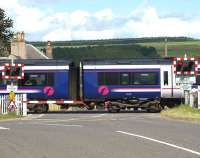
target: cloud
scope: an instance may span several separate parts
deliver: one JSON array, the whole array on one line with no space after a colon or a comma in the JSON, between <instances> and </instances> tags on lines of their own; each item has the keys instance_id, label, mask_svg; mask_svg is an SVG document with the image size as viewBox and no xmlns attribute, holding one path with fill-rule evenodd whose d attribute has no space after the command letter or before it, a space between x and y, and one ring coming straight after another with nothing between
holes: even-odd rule
<instances>
[{"instance_id":1,"label":"cloud","mask_svg":"<svg viewBox=\"0 0 200 158\"><path fill-rule=\"evenodd\" d=\"M139 20L128 20L126 24L124 26L123 30L130 30L128 31L134 33L135 36L140 37L147 37L166 36L185 36L198 37L199 39L200 30L197 29L200 27L200 19L199 21L193 20L187 21L177 17L164 17L166 18L159 17L157 12L155 8L149 7L144 10L143 15Z\"/></svg>"},{"instance_id":2,"label":"cloud","mask_svg":"<svg viewBox=\"0 0 200 158\"><path fill-rule=\"evenodd\" d=\"M105 9L101 11L95 13L95 17L99 20L102 21L106 21L104 20L108 21L113 19L113 13L111 9L107 8L108 9Z\"/></svg>"},{"instance_id":3,"label":"cloud","mask_svg":"<svg viewBox=\"0 0 200 158\"><path fill-rule=\"evenodd\" d=\"M27 35L27 40L44 40L42 41L51 40L64 40L97 39L103 39L131 37L146 37L169 36L188 36L198 38L200 38L200 19L192 19L181 17L181 15L172 15L160 16L155 7L150 6L145 3L141 5L126 16L118 16L109 8L94 12L94 13L83 10L77 10L70 12L59 12L44 10L42 10L38 7L33 7L25 4L24 1L14 0L0 0L0 7L4 9L8 15L14 20L14 31L24 31ZM65 0L58 0L63 2Z\"/></svg>"}]
</instances>

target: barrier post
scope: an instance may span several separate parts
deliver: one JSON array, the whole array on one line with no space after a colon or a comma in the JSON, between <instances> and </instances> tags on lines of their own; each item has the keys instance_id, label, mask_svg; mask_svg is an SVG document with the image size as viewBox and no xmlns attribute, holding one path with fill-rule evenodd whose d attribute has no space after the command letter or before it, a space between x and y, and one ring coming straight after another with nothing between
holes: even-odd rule
<instances>
[{"instance_id":1,"label":"barrier post","mask_svg":"<svg viewBox=\"0 0 200 158\"><path fill-rule=\"evenodd\" d=\"M186 104L187 106L190 102L189 97L189 91L188 90L184 90L185 105Z\"/></svg>"},{"instance_id":2,"label":"barrier post","mask_svg":"<svg viewBox=\"0 0 200 158\"><path fill-rule=\"evenodd\" d=\"M0 102L1 110L1 114L3 114L3 106L2 95L0 95Z\"/></svg>"},{"instance_id":3,"label":"barrier post","mask_svg":"<svg viewBox=\"0 0 200 158\"><path fill-rule=\"evenodd\" d=\"M3 114L7 114L7 104L8 106L7 102L8 103L7 99L9 98L5 95L3 95Z\"/></svg>"},{"instance_id":4,"label":"barrier post","mask_svg":"<svg viewBox=\"0 0 200 158\"><path fill-rule=\"evenodd\" d=\"M16 115L20 115L20 103L19 100L20 102L19 95L16 95L15 99L16 109Z\"/></svg>"},{"instance_id":5,"label":"barrier post","mask_svg":"<svg viewBox=\"0 0 200 158\"><path fill-rule=\"evenodd\" d=\"M190 97L189 98L190 106L193 107L194 107L194 92L192 91L190 91L190 95L189 93Z\"/></svg>"},{"instance_id":6,"label":"barrier post","mask_svg":"<svg viewBox=\"0 0 200 158\"><path fill-rule=\"evenodd\" d=\"M198 109L200 109L200 86L198 86Z\"/></svg>"},{"instance_id":7,"label":"barrier post","mask_svg":"<svg viewBox=\"0 0 200 158\"><path fill-rule=\"evenodd\" d=\"M22 101L22 108L23 110L22 109L23 113L22 116L27 116L27 94L23 94Z\"/></svg>"}]
</instances>

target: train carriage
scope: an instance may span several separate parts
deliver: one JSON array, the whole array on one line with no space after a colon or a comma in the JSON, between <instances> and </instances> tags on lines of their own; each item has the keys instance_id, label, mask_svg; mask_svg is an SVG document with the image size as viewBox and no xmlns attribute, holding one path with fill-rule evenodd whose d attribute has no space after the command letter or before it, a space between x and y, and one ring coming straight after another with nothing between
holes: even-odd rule
<instances>
[{"instance_id":1,"label":"train carriage","mask_svg":"<svg viewBox=\"0 0 200 158\"><path fill-rule=\"evenodd\" d=\"M14 61L15 65L21 64L24 65L23 70L24 72L23 79L17 79L19 80L14 79L14 86L18 88L16 93L25 93L27 94L27 98L30 102L34 102L33 104L29 104L28 108L30 109L32 108L36 110L45 111L49 110L48 109L48 102L55 103L61 101L59 100L64 100L66 101L71 100L71 92L72 87L70 86L71 78L70 79L71 68L74 64L70 61L60 60L42 60L36 59L38 60L16 60ZM0 88L0 93L8 93L6 88L8 87L5 85L10 85L11 80L9 79L2 78L2 74L1 73ZM6 63L10 63L10 60L5 61L5 60L1 61L1 65L2 65ZM0 66L1 70L5 67L4 66ZM38 107L39 109L35 108ZM43 106L40 105L42 104Z\"/></svg>"},{"instance_id":2,"label":"train carriage","mask_svg":"<svg viewBox=\"0 0 200 158\"><path fill-rule=\"evenodd\" d=\"M125 100L133 98L137 98L139 100L152 100L159 99L162 104L168 105L172 105L181 103L182 93L179 85L176 81L176 77L174 71L174 66L172 58L167 58L163 59L134 59L126 60L128 59L112 60L90 60L82 62L83 80L83 92L84 100L88 102L88 103L99 102L107 100L121 100ZM199 84L200 77L197 74L197 84Z\"/></svg>"}]
</instances>

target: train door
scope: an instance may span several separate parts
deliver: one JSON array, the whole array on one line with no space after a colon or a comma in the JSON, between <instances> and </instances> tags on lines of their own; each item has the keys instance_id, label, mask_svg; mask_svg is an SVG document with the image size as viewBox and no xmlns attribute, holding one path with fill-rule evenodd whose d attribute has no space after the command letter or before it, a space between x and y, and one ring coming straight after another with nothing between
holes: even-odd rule
<instances>
[{"instance_id":1,"label":"train door","mask_svg":"<svg viewBox=\"0 0 200 158\"><path fill-rule=\"evenodd\" d=\"M79 68L74 66L70 66L69 75L69 93L70 99L74 100L75 99L79 98L79 86L78 88L79 82L79 76L78 78L79 74Z\"/></svg>"},{"instance_id":2,"label":"train door","mask_svg":"<svg viewBox=\"0 0 200 158\"><path fill-rule=\"evenodd\" d=\"M161 82L161 97L164 98L172 98L173 96L173 81L174 83L173 75L174 75L172 70L172 66L170 65L161 65L161 71L160 75L162 76L160 76Z\"/></svg>"}]
</instances>

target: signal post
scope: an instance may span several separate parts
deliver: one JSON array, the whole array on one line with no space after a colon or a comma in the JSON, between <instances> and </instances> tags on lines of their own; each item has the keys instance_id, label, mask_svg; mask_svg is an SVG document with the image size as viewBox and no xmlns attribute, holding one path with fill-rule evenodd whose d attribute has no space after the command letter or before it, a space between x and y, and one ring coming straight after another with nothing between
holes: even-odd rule
<instances>
[{"instance_id":1,"label":"signal post","mask_svg":"<svg viewBox=\"0 0 200 158\"><path fill-rule=\"evenodd\" d=\"M23 99L19 101L22 103L20 104L24 107L20 107L16 106L19 104L16 101L16 95L18 87L16 83L16 85L14 85L14 82L17 82L19 80L24 79L24 65L22 64L14 64L13 58L11 62L12 63L6 63L1 66L3 66L2 73L2 79L6 80L7 90L8 95L9 93L8 99L9 99L7 107L7 111L10 112L16 112L18 116L20 113L24 116L28 115L27 114L27 107L24 106ZM20 95L24 96L22 98L26 95L22 94Z\"/></svg>"},{"instance_id":2,"label":"signal post","mask_svg":"<svg viewBox=\"0 0 200 158\"><path fill-rule=\"evenodd\" d=\"M194 101L194 98L190 98L192 97L190 96L192 91L192 85L196 83L196 76L198 73L198 59L196 58L187 58L186 53L184 57L185 58L174 58L173 65L174 63L174 72L176 76L176 84L177 82L180 86L182 93L182 97L183 95L185 100L184 102L185 104L189 104L192 105Z\"/></svg>"}]
</instances>

